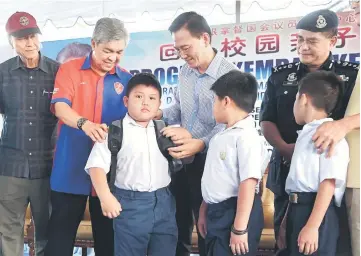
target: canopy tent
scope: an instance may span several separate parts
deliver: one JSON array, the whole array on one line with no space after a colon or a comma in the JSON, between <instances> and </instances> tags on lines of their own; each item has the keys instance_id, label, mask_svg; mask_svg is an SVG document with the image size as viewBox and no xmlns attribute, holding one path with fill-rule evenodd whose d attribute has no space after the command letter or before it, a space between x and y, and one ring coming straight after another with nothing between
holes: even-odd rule
<instances>
[{"instance_id":1,"label":"canopy tent","mask_svg":"<svg viewBox=\"0 0 361 256\"><path fill-rule=\"evenodd\" d=\"M225 0L221 1L215 0L132 0L128 1L122 0L94 0L90 1L82 0L75 1L53 0L0 0L0 27L4 28L7 18L13 13L17 11L27 11L34 15L43 31L43 40L52 40L83 36L89 36L97 19L104 16L113 17L117 17L125 22L130 32L163 30L167 28L172 20L180 13L191 10L196 11L205 16L210 25L229 24L237 21L242 22L246 22L300 16L317 9L325 8L337 11L341 11L348 7L349 0L259 0ZM236 2L239 2L239 8L236 8Z\"/></svg>"}]
</instances>

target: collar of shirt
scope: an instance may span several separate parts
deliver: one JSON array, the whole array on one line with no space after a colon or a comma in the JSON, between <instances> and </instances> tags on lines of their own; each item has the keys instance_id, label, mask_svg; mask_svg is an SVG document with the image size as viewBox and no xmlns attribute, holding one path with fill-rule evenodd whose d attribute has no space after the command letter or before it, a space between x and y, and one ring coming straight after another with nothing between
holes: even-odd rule
<instances>
[{"instance_id":1,"label":"collar of shirt","mask_svg":"<svg viewBox=\"0 0 361 256\"><path fill-rule=\"evenodd\" d=\"M331 118L325 118L323 119L315 120L305 125L304 126L302 130L296 132L299 134L302 132L306 132L317 129L317 127L318 127L325 122L333 121L333 119Z\"/></svg>"},{"instance_id":2,"label":"collar of shirt","mask_svg":"<svg viewBox=\"0 0 361 256\"><path fill-rule=\"evenodd\" d=\"M132 124L132 125L144 128L146 127L144 127L140 125L127 113L124 118L124 121L128 123L128 124ZM147 126L146 128L151 127L154 127L154 122L152 121L150 121Z\"/></svg>"},{"instance_id":3,"label":"collar of shirt","mask_svg":"<svg viewBox=\"0 0 361 256\"><path fill-rule=\"evenodd\" d=\"M91 69L92 55L93 51L91 51L85 59L83 64L81 68L81 70L84 70ZM116 74L120 79L121 77L121 69L120 71L119 67L115 66L114 67L111 71L107 72L112 75Z\"/></svg>"},{"instance_id":4,"label":"collar of shirt","mask_svg":"<svg viewBox=\"0 0 361 256\"><path fill-rule=\"evenodd\" d=\"M220 65L222 60L222 56L218 53L216 49L213 48L214 52L215 52L215 56L208 67L204 74L206 74L211 77L215 79L217 79L217 76ZM198 76L204 75L197 70L199 69L191 69L192 71L196 73L197 77Z\"/></svg>"},{"instance_id":5,"label":"collar of shirt","mask_svg":"<svg viewBox=\"0 0 361 256\"><path fill-rule=\"evenodd\" d=\"M35 70L40 69L45 72L48 73L49 73L49 70L45 62L44 56L39 52L39 63L38 67L35 68ZM16 60L11 68L11 70L15 70L21 68L26 69L26 68L23 62L20 57L21 56L17 56Z\"/></svg>"},{"instance_id":6,"label":"collar of shirt","mask_svg":"<svg viewBox=\"0 0 361 256\"><path fill-rule=\"evenodd\" d=\"M320 67L319 70L323 70L328 71L332 70L332 69L334 65L334 61L332 53L330 52L328 57L325 61ZM306 65L301 62L297 69L299 71L304 71L309 72L307 65Z\"/></svg>"},{"instance_id":7,"label":"collar of shirt","mask_svg":"<svg viewBox=\"0 0 361 256\"><path fill-rule=\"evenodd\" d=\"M222 133L224 133L230 130L238 128L241 129L254 128L254 120L252 116L250 115L248 115L248 116L241 120L237 122L232 126L228 128L221 132Z\"/></svg>"}]
</instances>

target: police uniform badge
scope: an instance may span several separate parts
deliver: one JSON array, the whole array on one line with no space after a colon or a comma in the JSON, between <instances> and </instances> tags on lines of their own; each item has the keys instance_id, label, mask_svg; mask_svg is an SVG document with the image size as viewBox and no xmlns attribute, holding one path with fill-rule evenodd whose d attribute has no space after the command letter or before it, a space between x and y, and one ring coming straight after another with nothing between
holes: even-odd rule
<instances>
[{"instance_id":1,"label":"police uniform badge","mask_svg":"<svg viewBox=\"0 0 361 256\"><path fill-rule=\"evenodd\" d=\"M290 73L288 76L287 80L291 82L298 80L297 79L296 73Z\"/></svg>"},{"instance_id":2,"label":"police uniform badge","mask_svg":"<svg viewBox=\"0 0 361 256\"><path fill-rule=\"evenodd\" d=\"M222 151L221 153L220 151L220 158L221 160L225 160L226 158L226 152Z\"/></svg>"},{"instance_id":3,"label":"police uniform badge","mask_svg":"<svg viewBox=\"0 0 361 256\"><path fill-rule=\"evenodd\" d=\"M121 84L123 83L117 82L114 83L114 88L117 94L119 95L123 92L124 88L125 87Z\"/></svg>"},{"instance_id":4,"label":"police uniform badge","mask_svg":"<svg viewBox=\"0 0 361 256\"><path fill-rule=\"evenodd\" d=\"M287 81L284 81L283 84L285 86L297 86L298 82L297 81L297 74L295 72L291 72L293 73L288 74ZM289 92L285 92L286 95Z\"/></svg>"},{"instance_id":5,"label":"police uniform badge","mask_svg":"<svg viewBox=\"0 0 361 256\"><path fill-rule=\"evenodd\" d=\"M327 23L325 18L321 15L319 15L317 20L316 23L316 27L320 29L321 29L327 26Z\"/></svg>"}]
</instances>

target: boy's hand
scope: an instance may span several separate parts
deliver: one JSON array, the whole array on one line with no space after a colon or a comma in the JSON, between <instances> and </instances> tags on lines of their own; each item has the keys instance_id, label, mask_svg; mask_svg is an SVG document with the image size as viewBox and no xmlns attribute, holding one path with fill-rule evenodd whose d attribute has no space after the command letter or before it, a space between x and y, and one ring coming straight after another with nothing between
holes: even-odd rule
<instances>
[{"instance_id":1,"label":"boy's hand","mask_svg":"<svg viewBox=\"0 0 361 256\"><path fill-rule=\"evenodd\" d=\"M101 206L103 214L103 215L111 219L115 218L120 215L120 213L122 210L121 205L115 197L110 193L105 199L101 201Z\"/></svg>"},{"instance_id":2,"label":"boy's hand","mask_svg":"<svg viewBox=\"0 0 361 256\"><path fill-rule=\"evenodd\" d=\"M207 233L206 216L207 206L205 202L202 202L201 206L200 206L198 222L197 224L200 235L204 238L205 238Z\"/></svg>"},{"instance_id":3,"label":"boy's hand","mask_svg":"<svg viewBox=\"0 0 361 256\"><path fill-rule=\"evenodd\" d=\"M248 253L249 252L248 241L248 233L247 233L243 235L235 235L232 231L231 233L230 242L230 246L233 254L235 255L239 255Z\"/></svg>"},{"instance_id":4,"label":"boy's hand","mask_svg":"<svg viewBox=\"0 0 361 256\"><path fill-rule=\"evenodd\" d=\"M298 240L299 252L304 254L306 255L310 255L317 251L318 247L318 228L310 227L306 226L304 226L299 235Z\"/></svg>"},{"instance_id":5,"label":"boy's hand","mask_svg":"<svg viewBox=\"0 0 361 256\"><path fill-rule=\"evenodd\" d=\"M162 129L161 132L165 137L171 138L171 139L175 144L179 145L179 141L182 140L187 139L191 139L192 137L191 133L186 129L181 127L166 127Z\"/></svg>"}]
</instances>

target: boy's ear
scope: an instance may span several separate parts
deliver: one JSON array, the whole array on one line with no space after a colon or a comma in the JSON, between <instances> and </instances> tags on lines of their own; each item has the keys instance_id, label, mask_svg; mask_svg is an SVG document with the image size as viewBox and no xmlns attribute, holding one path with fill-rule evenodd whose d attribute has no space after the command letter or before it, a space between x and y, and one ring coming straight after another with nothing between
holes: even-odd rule
<instances>
[{"instance_id":1,"label":"boy's ear","mask_svg":"<svg viewBox=\"0 0 361 256\"><path fill-rule=\"evenodd\" d=\"M128 104L129 98L126 96L123 97L123 102L126 108L127 107L128 109Z\"/></svg>"},{"instance_id":2,"label":"boy's ear","mask_svg":"<svg viewBox=\"0 0 361 256\"><path fill-rule=\"evenodd\" d=\"M310 98L305 94L304 93L300 95L299 101L301 105L305 105L310 102Z\"/></svg>"},{"instance_id":3,"label":"boy's ear","mask_svg":"<svg viewBox=\"0 0 361 256\"><path fill-rule=\"evenodd\" d=\"M225 96L223 100L224 104L223 104L225 107L230 106L231 102L231 101L230 97L226 96Z\"/></svg>"}]
</instances>

